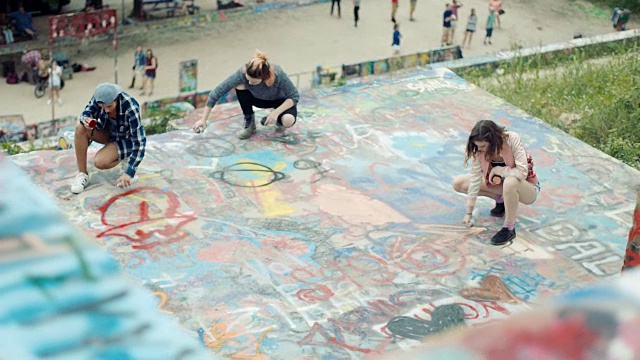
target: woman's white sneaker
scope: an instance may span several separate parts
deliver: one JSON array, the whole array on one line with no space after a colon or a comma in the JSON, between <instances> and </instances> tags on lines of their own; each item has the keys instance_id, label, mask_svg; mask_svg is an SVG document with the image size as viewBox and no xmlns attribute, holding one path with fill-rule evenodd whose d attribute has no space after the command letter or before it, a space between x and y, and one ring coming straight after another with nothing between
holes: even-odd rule
<instances>
[{"instance_id":1,"label":"woman's white sneaker","mask_svg":"<svg viewBox=\"0 0 640 360\"><path fill-rule=\"evenodd\" d=\"M78 194L82 192L85 188L89 181L89 175L81 172L76 175L76 176L71 186L71 192L75 194Z\"/></svg>"}]
</instances>

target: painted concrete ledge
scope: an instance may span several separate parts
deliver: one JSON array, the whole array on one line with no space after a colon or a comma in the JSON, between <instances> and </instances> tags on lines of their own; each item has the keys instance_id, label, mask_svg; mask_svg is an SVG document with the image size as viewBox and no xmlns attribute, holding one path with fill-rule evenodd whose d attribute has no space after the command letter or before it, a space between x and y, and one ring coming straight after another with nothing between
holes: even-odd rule
<instances>
[{"instance_id":1,"label":"painted concrete ledge","mask_svg":"<svg viewBox=\"0 0 640 360\"><path fill-rule=\"evenodd\" d=\"M76 172L73 150L32 152L10 158L56 201L57 206L118 262L131 278L163 296L162 310L172 313L181 326L219 357L263 356L284 359L353 359L412 347L412 326L404 318L425 319L443 315L447 325L474 327L538 306L548 297L619 275L622 265L640 177L639 172L540 121L445 70L434 70L348 87L327 97L306 98L295 127L282 137L263 127L248 141L235 138L243 120L238 106L229 104L216 109L213 122L201 136L189 131L175 131L148 138L146 156L139 170L140 182L126 192L113 186L119 170L97 171L91 167L92 182L83 194L71 195L68 188ZM461 226L466 198L451 190L452 177L470 171L463 167L463 150L469 131L477 120L489 118L520 134L534 160L543 188L535 204L519 208L516 242L506 247L491 247L488 240L503 224L488 213L493 204L485 199L478 201L480 216L472 229ZM425 335L438 334L449 327L431 326ZM188 127L193 118L187 118L181 126Z\"/></svg>"},{"instance_id":2,"label":"painted concrete ledge","mask_svg":"<svg viewBox=\"0 0 640 360\"><path fill-rule=\"evenodd\" d=\"M29 360L34 359L205 359L212 357L196 340L183 332L169 315L160 313L165 299L162 293L153 294L139 285L133 285L121 271L114 260L68 222L50 196L37 186L5 156L0 154L0 257L0 345L0 352L3 359Z\"/></svg>"},{"instance_id":3,"label":"painted concrete ledge","mask_svg":"<svg viewBox=\"0 0 640 360\"><path fill-rule=\"evenodd\" d=\"M446 68L460 74L476 69L492 70L502 66L508 67L510 62L517 59L519 61L526 61L530 60L542 63L551 63L558 60L558 58L572 54L575 50L582 50L586 52L592 52L604 56L608 54L608 48L620 44L625 44L630 47L640 44L640 30L635 29L621 32L617 32L585 38L572 39L570 41L517 50L503 51L487 55L441 62L429 65L430 69Z\"/></svg>"}]
</instances>

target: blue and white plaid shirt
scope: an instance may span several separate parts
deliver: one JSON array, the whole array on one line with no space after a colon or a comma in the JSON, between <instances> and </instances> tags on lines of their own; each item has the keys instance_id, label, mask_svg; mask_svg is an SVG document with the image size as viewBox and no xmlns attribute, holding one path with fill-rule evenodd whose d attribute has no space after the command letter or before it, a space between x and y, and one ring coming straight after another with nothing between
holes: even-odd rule
<instances>
[{"instance_id":1,"label":"blue and white plaid shirt","mask_svg":"<svg viewBox=\"0 0 640 360\"><path fill-rule=\"evenodd\" d=\"M144 128L141 123L141 117L139 105L137 101L126 93L121 92L116 99L119 105L116 119L110 119L106 111L102 110L93 96L82 113L81 122L84 117L92 118L97 120L97 124L96 129L101 130L108 126L110 137L110 141L114 143L118 148L120 159L129 158L127 170L124 172L132 177L136 174L137 169L145 154L146 137Z\"/></svg>"}]
</instances>

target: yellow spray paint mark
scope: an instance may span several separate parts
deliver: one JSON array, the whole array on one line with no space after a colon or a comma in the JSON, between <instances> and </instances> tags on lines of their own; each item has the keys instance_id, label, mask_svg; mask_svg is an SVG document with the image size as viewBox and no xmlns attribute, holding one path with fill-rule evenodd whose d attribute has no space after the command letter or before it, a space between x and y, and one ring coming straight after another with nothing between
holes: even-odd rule
<instances>
[{"instance_id":1,"label":"yellow spray paint mark","mask_svg":"<svg viewBox=\"0 0 640 360\"><path fill-rule=\"evenodd\" d=\"M266 217L273 217L285 215L295 212L294 208L289 206L287 202L281 199L281 193L276 190L274 186L269 185L264 187L258 187L254 188L255 194L261 208L262 214ZM263 166L256 164L255 166L251 164L243 164L243 168L247 170L256 170L252 174L256 176L259 179L249 181L251 185L268 183L275 175L271 172L265 172ZM280 171L286 168L287 164L284 162L277 162L272 168L273 171ZM252 162L248 159L241 161Z\"/></svg>"}]
</instances>

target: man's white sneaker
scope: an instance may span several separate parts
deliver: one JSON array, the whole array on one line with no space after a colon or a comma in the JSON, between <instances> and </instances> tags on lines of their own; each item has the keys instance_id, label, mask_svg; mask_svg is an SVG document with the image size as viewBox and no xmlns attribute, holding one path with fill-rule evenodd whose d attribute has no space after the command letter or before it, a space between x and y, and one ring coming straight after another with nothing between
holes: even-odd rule
<instances>
[{"instance_id":1,"label":"man's white sneaker","mask_svg":"<svg viewBox=\"0 0 640 360\"><path fill-rule=\"evenodd\" d=\"M89 176L86 174L81 172L76 175L76 176L71 186L71 192L75 194L78 194L82 192L85 188L89 181Z\"/></svg>"}]
</instances>

